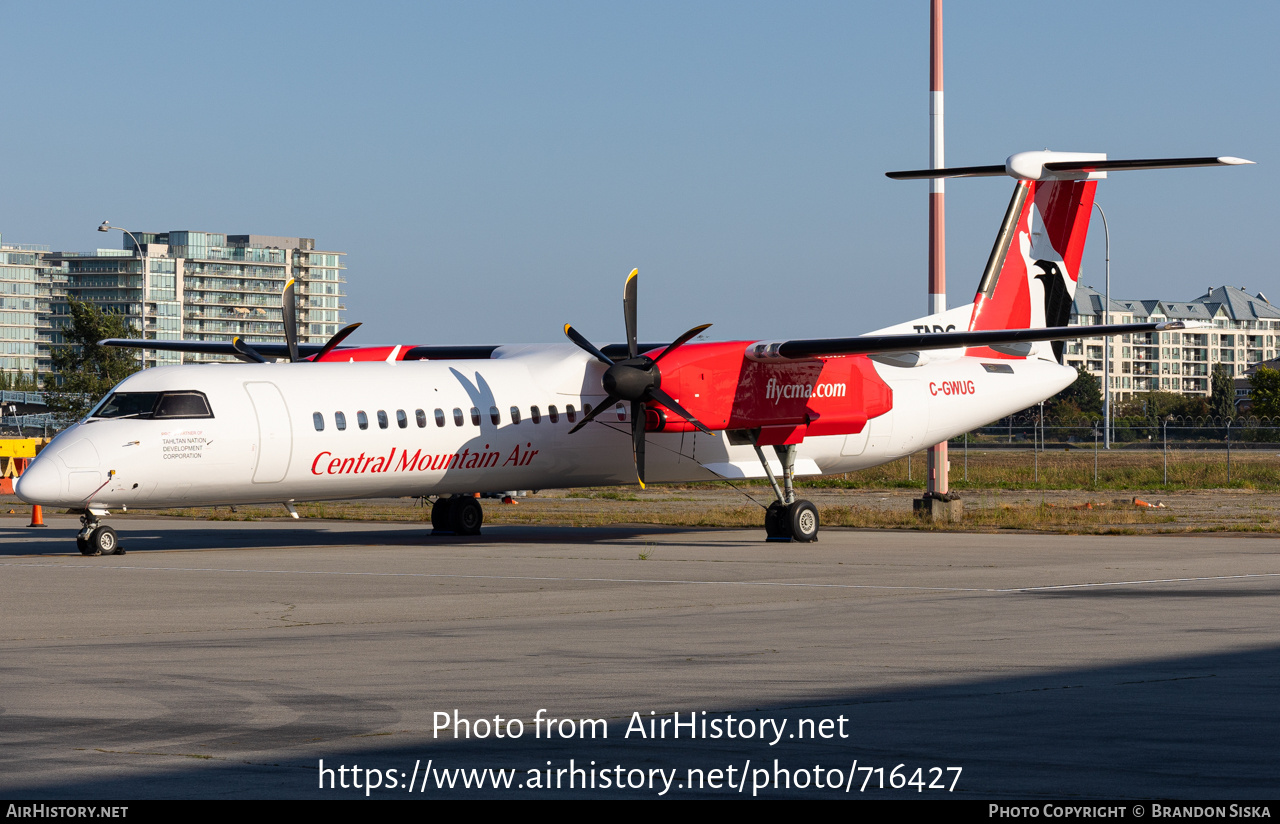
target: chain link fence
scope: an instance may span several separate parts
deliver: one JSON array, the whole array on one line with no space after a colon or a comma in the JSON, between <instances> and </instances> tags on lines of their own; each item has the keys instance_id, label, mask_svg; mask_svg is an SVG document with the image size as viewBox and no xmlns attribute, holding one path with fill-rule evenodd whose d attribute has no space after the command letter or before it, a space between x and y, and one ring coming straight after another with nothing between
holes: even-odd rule
<instances>
[{"instance_id":1,"label":"chain link fence","mask_svg":"<svg viewBox=\"0 0 1280 824\"><path fill-rule=\"evenodd\" d=\"M1025 484L1041 486L1123 486L1197 488L1231 487L1280 488L1280 419L1245 417L1232 418L1198 417L1125 418L1112 421L1109 448L1101 417L1059 418L1030 414L1011 416L950 441L951 483L1002 486ZM923 480L915 465L919 458L908 459L907 481Z\"/></svg>"}]
</instances>

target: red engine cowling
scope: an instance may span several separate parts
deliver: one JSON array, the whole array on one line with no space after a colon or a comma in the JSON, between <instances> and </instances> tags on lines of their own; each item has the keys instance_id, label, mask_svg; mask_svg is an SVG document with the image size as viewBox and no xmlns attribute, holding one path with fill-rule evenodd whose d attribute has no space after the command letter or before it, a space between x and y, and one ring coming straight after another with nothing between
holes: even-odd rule
<instances>
[{"instance_id":1,"label":"red engine cowling","mask_svg":"<svg viewBox=\"0 0 1280 824\"><path fill-rule=\"evenodd\" d=\"M809 436L859 433L869 420L887 412L892 406L892 391L864 355L777 362L759 362L748 359L745 354L749 341L685 345L660 362L663 389L711 429L760 430L759 444L793 443ZM654 404L645 424L648 431L690 431L694 428L676 413Z\"/></svg>"}]
</instances>

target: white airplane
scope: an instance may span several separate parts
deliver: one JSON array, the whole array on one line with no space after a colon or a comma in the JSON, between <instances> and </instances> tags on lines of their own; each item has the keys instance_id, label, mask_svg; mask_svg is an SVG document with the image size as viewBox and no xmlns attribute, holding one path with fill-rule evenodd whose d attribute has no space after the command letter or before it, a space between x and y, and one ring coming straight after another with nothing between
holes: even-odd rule
<instances>
[{"instance_id":1,"label":"white airplane","mask_svg":"<svg viewBox=\"0 0 1280 824\"><path fill-rule=\"evenodd\" d=\"M437 531L477 535L484 515L474 492L768 477L776 498L764 516L769 539L813 541L820 530L817 508L794 495L793 478L850 472L891 461L1038 403L1069 385L1078 373L1060 363L1061 343L1085 331L1067 327L1097 182L1107 171L1244 164L1250 161L1227 157L1109 161L1102 155L1043 151L1012 155L1003 165L889 173L895 179L1008 175L1016 180L1014 194L972 303L857 337L835 339L690 342L707 326L694 327L671 344L640 344L637 335L637 273L632 271L623 290L626 343L598 349L567 324L568 343L547 345L340 347L352 324L322 347L297 345L292 280L284 290L286 345L110 339L108 345L235 354L245 362L146 369L123 380L86 418L59 434L19 477L16 492L24 501L82 512L77 545L86 556L121 552L117 534L101 522L110 509L282 502L296 518L295 502L391 496L433 496L432 522ZM1098 326L1089 337L1185 328L1175 322Z\"/></svg>"}]
</instances>

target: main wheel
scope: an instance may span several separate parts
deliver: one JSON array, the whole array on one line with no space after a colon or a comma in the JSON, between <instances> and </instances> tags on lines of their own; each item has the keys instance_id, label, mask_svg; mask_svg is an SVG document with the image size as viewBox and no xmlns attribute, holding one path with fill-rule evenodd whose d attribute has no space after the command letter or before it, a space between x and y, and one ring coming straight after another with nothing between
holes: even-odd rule
<instances>
[{"instance_id":1,"label":"main wheel","mask_svg":"<svg viewBox=\"0 0 1280 824\"><path fill-rule=\"evenodd\" d=\"M817 509L811 502L804 500L798 500L788 507L788 521L792 537L798 542L816 542L819 529L819 518Z\"/></svg>"},{"instance_id":2,"label":"main wheel","mask_svg":"<svg viewBox=\"0 0 1280 824\"><path fill-rule=\"evenodd\" d=\"M478 500L469 496L454 496L451 500L449 515L450 526L455 533L461 535L479 535L483 519L483 510Z\"/></svg>"},{"instance_id":3,"label":"main wheel","mask_svg":"<svg viewBox=\"0 0 1280 824\"><path fill-rule=\"evenodd\" d=\"M450 499L442 497L436 499L432 505L430 518L433 530L438 531L450 531L449 517L450 503Z\"/></svg>"},{"instance_id":4,"label":"main wheel","mask_svg":"<svg viewBox=\"0 0 1280 824\"><path fill-rule=\"evenodd\" d=\"M115 530L108 526L98 526L90 535L88 542L90 552L87 554L108 556L122 553Z\"/></svg>"},{"instance_id":5,"label":"main wheel","mask_svg":"<svg viewBox=\"0 0 1280 824\"><path fill-rule=\"evenodd\" d=\"M765 522L766 535L768 540L790 540L792 536L786 505L776 501L766 509Z\"/></svg>"}]
</instances>

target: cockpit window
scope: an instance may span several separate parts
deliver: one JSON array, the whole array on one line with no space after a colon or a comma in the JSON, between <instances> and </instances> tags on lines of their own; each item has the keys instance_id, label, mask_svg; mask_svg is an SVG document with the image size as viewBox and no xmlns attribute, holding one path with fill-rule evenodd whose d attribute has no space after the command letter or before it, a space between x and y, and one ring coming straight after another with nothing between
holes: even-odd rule
<instances>
[{"instance_id":1,"label":"cockpit window","mask_svg":"<svg viewBox=\"0 0 1280 824\"><path fill-rule=\"evenodd\" d=\"M97 418L142 417L150 417L152 412L159 397L159 393L114 393L106 399L91 416Z\"/></svg>"},{"instance_id":2,"label":"cockpit window","mask_svg":"<svg viewBox=\"0 0 1280 824\"><path fill-rule=\"evenodd\" d=\"M113 393L90 416L96 418L181 419L214 417L206 397L203 393L195 391L176 391L172 392L128 393Z\"/></svg>"},{"instance_id":3,"label":"cockpit window","mask_svg":"<svg viewBox=\"0 0 1280 824\"><path fill-rule=\"evenodd\" d=\"M207 399L203 393L194 392L172 392L162 394L153 416L157 419L189 418L208 418L213 417Z\"/></svg>"}]
</instances>

